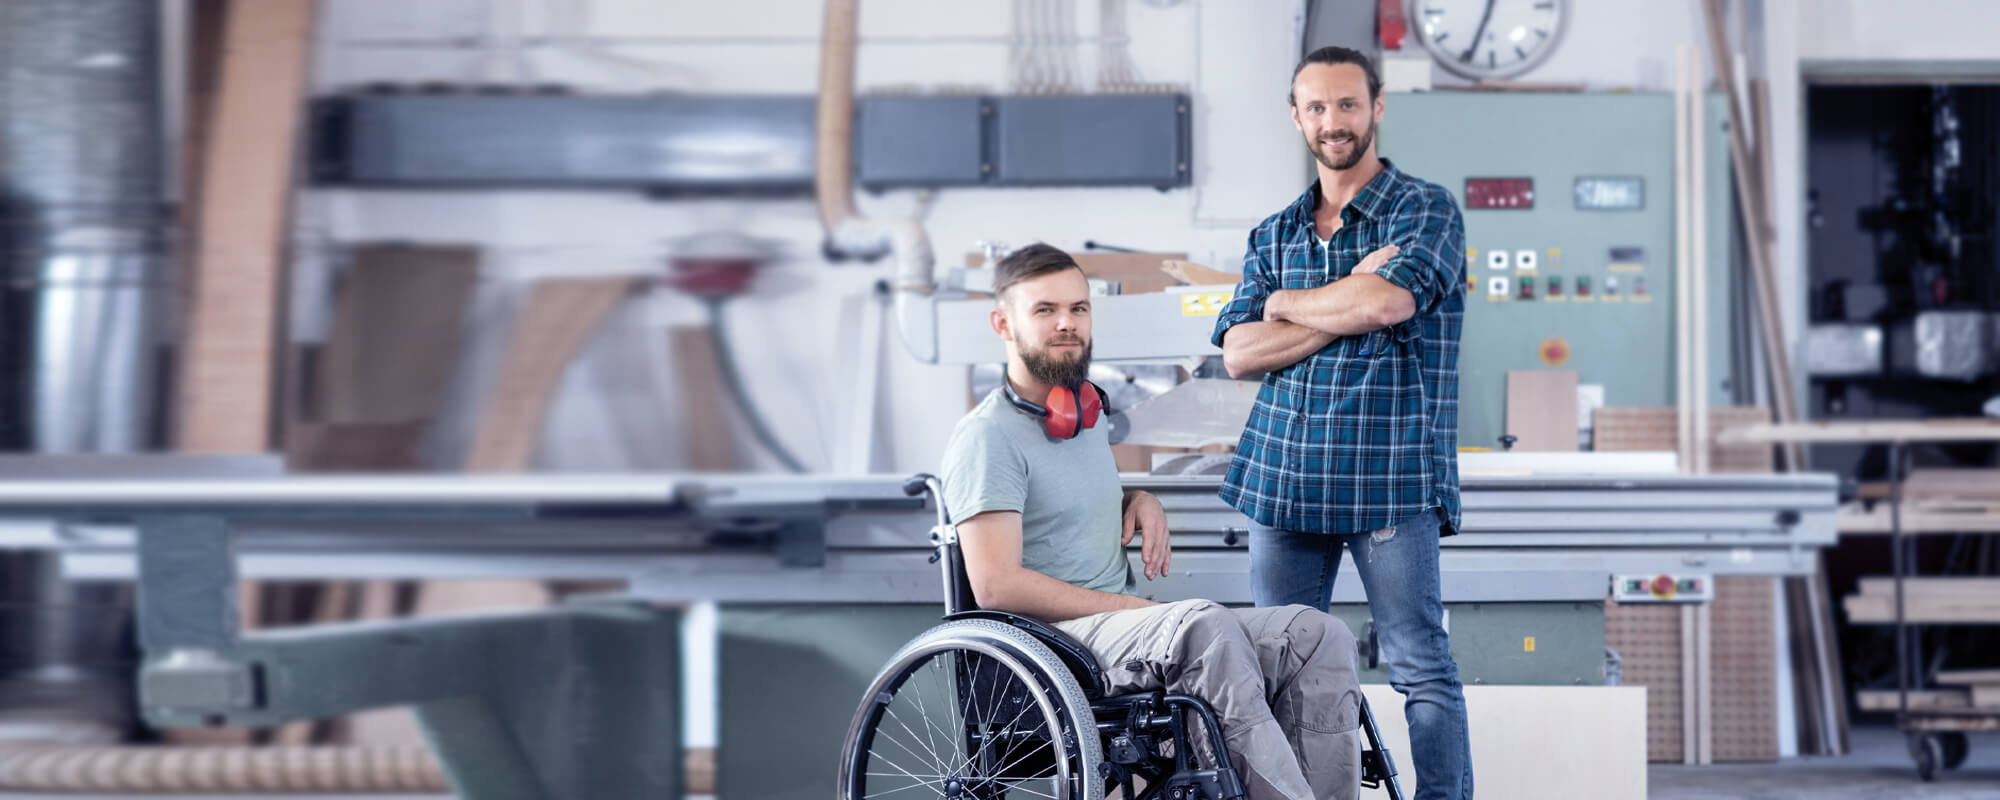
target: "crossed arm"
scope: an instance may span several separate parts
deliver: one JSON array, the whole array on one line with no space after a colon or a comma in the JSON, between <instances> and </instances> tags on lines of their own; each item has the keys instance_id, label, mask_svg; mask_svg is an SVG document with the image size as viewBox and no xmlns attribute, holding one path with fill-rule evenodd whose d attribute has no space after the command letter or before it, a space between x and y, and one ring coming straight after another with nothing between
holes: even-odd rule
<instances>
[{"instance_id":1,"label":"crossed arm","mask_svg":"<svg viewBox=\"0 0 2000 800\"><path fill-rule=\"evenodd\" d=\"M1311 289L1272 291L1266 299L1263 320L1236 325L1228 330L1223 341L1224 367L1233 378L1280 369L1296 363L1342 336L1365 333L1399 324L1414 315L1416 308L1414 294L1374 273L1400 250L1394 244L1368 254L1349 277Z\"/></svg>"},{"instance_id":2,"label":"crossed arm","mask_svg":"<svg viewBox=\"0 0 2000 800\"><path fill-rule=\"evenodd\" d=\"M1019 512L997 511L978 514L957 524L960 547L976 602L983 608L1022 614L1050 623L1106 612L1152 606L1155 602L1140 597L1085 589L1022 566L1022 518ZM1147 492L1128 492L1125 498L1123 543L1128 545L1138 529L1143 528L1142 560L1148 580L1165 575L1170 559L1169 539L1159 501Z\"/></svg>"}]
</instances>

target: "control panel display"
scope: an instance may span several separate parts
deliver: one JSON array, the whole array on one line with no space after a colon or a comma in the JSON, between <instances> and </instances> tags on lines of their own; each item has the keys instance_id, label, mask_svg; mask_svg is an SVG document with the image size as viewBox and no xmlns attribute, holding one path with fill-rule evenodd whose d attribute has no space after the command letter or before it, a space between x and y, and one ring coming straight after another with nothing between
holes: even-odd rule
<instances>
[{"instance_id":1,"label":"control panel display","mask_svg":"<svg viewBox=\"0 0 2000 800\"><path fill-rule=\"evenodd\" d=\"M1586 176L1577 178L1574 185L1575 207L1579 210L1642 210L1644 206L1644 179L1636 176Z\"/></svg>"}]
</instances>

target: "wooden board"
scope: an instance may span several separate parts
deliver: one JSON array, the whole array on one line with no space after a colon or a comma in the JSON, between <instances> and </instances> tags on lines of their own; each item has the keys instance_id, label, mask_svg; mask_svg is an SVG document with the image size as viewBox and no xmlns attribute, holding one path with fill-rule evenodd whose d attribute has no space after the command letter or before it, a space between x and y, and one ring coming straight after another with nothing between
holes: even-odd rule
<instances>
[{"instance_id":1,"label":"wooden board","mask_svg":"<svg viewBox=\"0 0 2000 800\"><path fill-rule=\"evenodd\" d=\"M1980 669L1978 670L1957 670L1939 671L1935 677L1936 683L1948 685L1961 685L2000 684L2000 669Z\"/></svg>"},{"instance_id":2,"label":"wooden board","mask_svg":"<svg viewBox=\"0 0 2000 800\"><path fill-rule=\"evenodd\" d=\"M1592 418L1592 449L1596 451L1675 451L1677 416L1674 407L1608 407L1595 408ZM1729 444L1712 440L1710 452L1710 472L1732 474L1759 474L1774 472L1775 462L1772 447L1762 444ZM1767 421L1770 413L1764 407L1730 406L1710 408L1710 431Z\"/></svg>"},{"instance_id":3,"label":"wooden board","mask_svg":"<svg viewBox=\"0 0 2000 800\"><path fill-rule=\"evenodd\" d=\"M1169 259L1163 262L1161 269L1171 276L1184 283L1205 286L1236 285L1241 282L1241 274L1220 271L1192 262Z\"/></svg>"},{"instance_id":4,"label":"wooden board","mask_svg":"<svg viewBox=\"0 0 2000 800\"><path fill-rule=\"evenodd\" d=\"M510 337L504 363L494 386L489 391L465 468L474 472L515 472L529 469L543 430L546 413L561 378L575 356L625 298L645 280L631 275L610 277L550 280L535 285Z\"/></svg>"},{"instance_id":5,"label":"wooden board","mask_svg":"<svg viewBox=\"0 0 2000 800\"><path fill-rule=\"evenodd\" d=\"M1760 576L1716 576L1711 621L1712 690L1709 714L1712 721L1713 757L1714 762L1776 761L1779 757L1777 683L1777 640L1774 578Z\"/></svg>"},{"instance_id":6,"label":"wooden board","mask_svg":"<svg viewBox=\"0 0 2000 800\"><path fill-rule=\"evenodd\" d=\"M1778 424L1766 423L1735 427L1717 432L1718 440L1734 443L1775 442L1828 443L1833 442L1863 443L1876 442L1967 442L2000 441L2000 418L1962 418L1918 421L1829 422Z\"/></svg>"},{"instance_id":7,"label":"wooden board","mask_svg":"<svg viewBox=\"0 0 2000 800\"><path fill-rule=\"evenodd\" d=\"M1478 795L1483 798L1552 798L1645 797L1647 789L1647 689L1633 686L1469 686L1464 687ZM1405 797L1421 797L1411 759L1402 696L1385 684L1362 685L1382 738L1399 765L1401 787Z\"/></svg>"},{"instance_id":8,"label":"wooden board","mask_svg":"<svg viewBox=\"0 0 2000 800\"><path fill-rule=\"evenodd\" d=\"M315 0L260 0L254 3L231 3L224 25L217 95L206 132L195 249L177 388L174 446L188 452L263 452L271 449L280 357L279 329L283 314L284 255L300 121L305 107L307 67L316 8Z\"/></svg>"},{"instance_id":9,"label":"wooden board","mask_svg":"<svg viewBox=\"0 0 2000 800\"><path fill-rule=\"evenodd\" d=\"M743 454L738 450L724 401L723 383L717 358L713 330L705 326L676 328L670 333L674 360L674 375L680 390L683 440L690 469L701 471L731 471L743 468Z\"/></svg>"},{"instance_id":10,"label":"wooden board","mask_svg":"<svg viewBox=\"0 0 2000 800\"><path fill-rule=\"evenodd\" d=\"M327 423L397 423L434 418L459 351L460 321L478 277L478 250L465 246L370 245L357 248L337 294L327 341L321 354L310 419Z\"/></svg>"},{"instance_id":11,"label":"wooden board","mask_svg":"<svg viewBox=\"0 0 2000 800\"><path fill-rule=\"evenodd\" d=\"M2000 623L2000 597L1977 597L1952 594L1905 595L1904 616L1906 621L1929 624L1956 623ZM1895 619L1894 597L1890 595L1856 594L1842 598L1850 623L1893 623Z\"/></svg>"},{"instance_id":12,"label":"wooden board","mask_svg":"<svg viewBox=\"0 0 2000 800\"><path fill-rule=\"evenodd\" d=\"M417 472L422 466L416 450L428 425L424 420L410 422L333 424L320 422L294 422L287 430L285 446L287 472Z\"/></svg>"},{"instance_id":13,"label":"wooden board","mask_svg":"<svg viewBox=\"0 0 2000 800\"><path fill-rule=\"evenodd\" d=\"M1683 761L1682 677L1680 614L1677 607L1660 604L1622 604L1607 601L1605 613L1605 642L1621 657L1622 686L1643 687L1647 692L1646 741L1648 761L1675 763Z\"/></svg>"},{"instance_id":14,"label":"wooden board","mask_svg":"<svg viewBox=\"0 0 2000 800\"><path fill-rule=\"evenodd\" d=\"M1904 579L1905 598L1919 594L1927 596L1954 595L2000 599L2000 578L1986 577L1912 577ZM1895 582L1891 576L1872 576L1859 579L1860 591L1862 595L1893 597Z\"/></svg>"},{"instance_id":15,"label":"wooden board","mask_svg":"<svg viewBox=\"0 0 2000 800\"><path fill-rule=\"evenodd\" d=\"M1512 450L1526 452L1570 452L1578 450L1577 412L1577 373L1569 370L1531 370L1507 372L1506 432L1518 438Z\"/></svg>"},{"instance_id":16,"label":"wooden board","mask_svg":"<svg viewBox=\"0 0 2000 800\"><path fill-rule=\"evenodd\" d=\"M1936 689L1932 690L1912 690L1909 694L1909 709L1943 709L1968 707L1971 703L1969 693L1962 689ZM1899 709L1898 692L1893 689L1883 690L1862 690L1857 693L1857 704L1862 711L1894 711Z\"/></svg>"},{"instance_id":17,"label":"wooden board","mask_svg":"<svg viewBox=\"0 0 2000 800\"><path fill-rule=\"evenodd\" d=\"M1150 253L1082 252L1070 254L1085 274L1090 278L1120 283L1119 294L1138 294L1159 292L1170 286L1178 285L1180 281L1162 269L1167 261L1186 262L1187 253ZM977 268L986 264L983 254L974 253L967 256L966 265Z\"/></svg>"}]
</instances>

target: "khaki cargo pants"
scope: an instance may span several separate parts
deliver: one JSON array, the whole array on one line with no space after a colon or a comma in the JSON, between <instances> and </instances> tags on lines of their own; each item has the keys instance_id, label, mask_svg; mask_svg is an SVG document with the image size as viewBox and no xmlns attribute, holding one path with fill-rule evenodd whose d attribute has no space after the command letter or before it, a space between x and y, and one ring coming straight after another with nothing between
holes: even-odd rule
<instances>
[{"instance_id":1,"label":"khaki cargo pants","mask_svg":"<svg viewBox=\"0 0 2000 800\"><path fill-rule=\"evenodd\" d=\"M1356 649L1351 632L1335 617L1301 605L1234 610L1206 600L1190 600L1141 609L1103 613L1055 624L1097 655L1113 695L1162 690L1200 697L1213 707L1222 725L1225 743L1250 800L1316 800L1357 798L1359 791L1359 711L1361 696L1355 667Z\"/></svg>"}]
</instances>

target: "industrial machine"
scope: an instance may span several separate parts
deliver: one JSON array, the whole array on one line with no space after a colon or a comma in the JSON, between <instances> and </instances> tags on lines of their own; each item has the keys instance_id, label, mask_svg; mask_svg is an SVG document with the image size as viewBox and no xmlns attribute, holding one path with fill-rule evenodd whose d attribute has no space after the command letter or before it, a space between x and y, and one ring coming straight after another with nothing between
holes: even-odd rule
<instances>
[{"instance_id":1,"label":"industrial machine","mask_svg":"<svg viewBox=\"0 0 2000 800\"><path fill-rule=\"evenodd\" d=\"M1464 212L1467 254L1467 306L1460 358L1460 445L1496 447L1505 427L1508 370L1576 370L1580 386L1600 386L1602 404L1613 406L1674 406L1674 324L1677 293L1674 278L1674 105L1671 93L1627 94L1417 93L1388 95L1377 148L1400 169L1451 190ZM1705 153L1708 249L1697 261L1709 271L1711 403L1726 406L1747 382L1731 378L1732 350L1732 314L1721 313L1744 294L1733 289L1729 230L1733 230L1724 97L1708 96Z\"/></svg>"},{"instance_id":2,"label":"industrial machine","mask_svg":"<svg viewBox=\"0 0 2000 800\"><path fill-rule=\"evenodd\" d=\"M266 724L388 705L414 705L449 775L468 797L609 797L671 792L679 785L676 616L659 605L703 599L721 604L719 789L735 796L824 797L854 700L893 649L937 621L937 569L929 563L931 510L901 493L901 477L624 475L598 476L184 478L10 481L0 485L0 532L8 546L59 552L70 578L138 580L142 711L155 724ZM1813 569L1813 550L1834 540L1835 486L1829 475L1713 476L1468 477L1464 533L1445 540L1441 563L1455 651L1467 683L1586 684L1604 681L1602 606L1613 573L1802 574ZM237 579L316 579L358 576L625 578L631 596L502 615L245 632L235 628ZM1161 496L1176 536L1175 574L1147 588L1158 597L1247 602L1245 518L1217 501L1215 477L1133 477L1127 484ZM1367 641L1359 581L1351 574L1339 582L1340 615ZM1363 681L1385 680L1379 664L1364 664Z\"/></svg>"}]
</instances>

